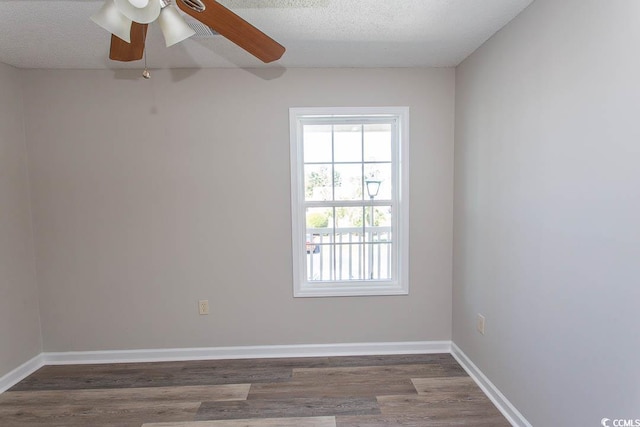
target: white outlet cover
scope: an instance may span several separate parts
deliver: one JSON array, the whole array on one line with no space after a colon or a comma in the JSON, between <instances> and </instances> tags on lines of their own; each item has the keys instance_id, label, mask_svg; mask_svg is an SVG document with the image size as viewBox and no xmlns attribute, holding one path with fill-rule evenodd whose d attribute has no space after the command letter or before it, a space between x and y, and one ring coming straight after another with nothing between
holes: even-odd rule
<instances>
[{"instance_id":1,"label":"white outlet cover","mask_svg":"<svg viewBox=\"0 0 640 427\"><path fill-rule=\"evenodd\" d=\"M208 315L209 313L209 304L208 300L200 300L198 304L199 314L202 315Z\"/></svg>"}]
</instances>

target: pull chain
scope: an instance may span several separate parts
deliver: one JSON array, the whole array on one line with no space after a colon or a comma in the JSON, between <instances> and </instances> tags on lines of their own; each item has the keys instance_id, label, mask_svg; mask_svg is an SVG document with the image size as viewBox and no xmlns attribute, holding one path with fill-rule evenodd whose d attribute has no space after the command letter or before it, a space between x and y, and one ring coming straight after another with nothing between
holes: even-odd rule
<instances>
[{"instance_id":1,"label":"pull chain","mask_svg":"<svg viewBox=\"0 0 640 427\"><path fill-rule=\"evenodd\" d=\"M144 54L144 70L142 74L142 77L145 79L150 79L150 74L147 68L147 56L146 52L147 50L145 47Z\"/></svg>"}]
</instances>

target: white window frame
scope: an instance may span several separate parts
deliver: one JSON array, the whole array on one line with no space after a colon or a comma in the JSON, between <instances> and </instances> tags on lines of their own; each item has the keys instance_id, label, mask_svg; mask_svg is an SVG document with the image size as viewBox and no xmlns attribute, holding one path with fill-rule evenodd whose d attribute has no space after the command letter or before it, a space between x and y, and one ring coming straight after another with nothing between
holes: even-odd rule
<instances>
[{"instance_id":1,"label":"white window frame","mask_svg":"<svg viewBox=\"0 0 640 427\"><path fill-rule=\"evenodd\" d=\"M312 107L310 108L290 108L291 203L292 211L293 295L297 297L370 296L385 295L407 295L409 291L409 107ZM362 118L367 116L381 116L395 120L397 128L397 140L393 142L392 167L395 183L392 196L393 210L392 222L393 248L394 254L392 280L310 281L306 277L306 212L304 188L304 169L302 121L315 117L324 118L347 117Z\"/></svg>"}]
</instances>

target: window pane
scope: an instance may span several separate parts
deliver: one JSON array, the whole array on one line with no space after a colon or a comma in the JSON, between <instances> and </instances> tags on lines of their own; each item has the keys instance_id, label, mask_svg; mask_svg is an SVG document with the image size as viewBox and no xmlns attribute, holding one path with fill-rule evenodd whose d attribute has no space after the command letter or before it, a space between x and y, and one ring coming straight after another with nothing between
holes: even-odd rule
<instances>
[{"instance_id":1,"label":"window pane","mask_svg":"<svg viewBox=\"0 0 640 427\"><path fill-rule=\"evenodd\" d=\"M310 281L324 281L335 280L334 259L333 253L334 249L332 244L333 240L333 235L329 228L325 230L315 230L317 233L308 234L307 249L307 279Z\"/></svg>"},{"instance_id":2,"label":"window pane","mask_svg":"<svg viewBox=\"0 0 640 427\"><path fill-rule=\"evenodd\" d=\"M322 207L318 208L306 208L306 224L307 232L316 233L325 232L327 233L332 232L333 222L333 208L327 207ZM323 229L329 229L326 231Z\"/></svg>"},{"instance_id":3,"label":"window pane","mask_svg":"<svg viewBox=\"0 0 640 427\"><path fill-rule=\"evenodd\" d=\"M378 280L391 279L391 243L374 243L369 246L367 254L369 256L367 269L369 279Z\"/></svg>"},{"instance_id":4,"label":"window pane","mask_svg":"<svg viewBox=\"0 0 640 427\"><path fill-rule=\"evenodd\" d=\"M392 227L392 206L374 206L374 227Z\"/></svg>"},{"instance_id":5,"label":"window pane","mask_svg":"<svg viewBox=\"0 0 640 427\"><path fill-rule=\"evenodd\" d=\"M362 200L362 163L358 164L336 164L335 167L335 200Z\"/></svg>"},{"instance_id":6,"label":"window pane","mask_svg":"<svg viewBox=\"0 0 640 427\"><path fill-rule=\"evenodd\" d=\"M364 126L364 161L379 161L392 162L392 143L391 124L372 124Z\"/></svg>"},{"instance_id":7,"label":"window pane","mask_svg":"<svg viewBox=\"0 0 640 427\"><path fill-rule=\"evenodd\" d=\"M303 147L304 163L328 163L332 161L332 125L304 125L303 130L303 139L304 143Z\"/></svg>"},{"instance_id":8,"label":"window pane","mask_svg":"<svg viewBox=\"0 0 640 427\"><path fill-rule=\"evenodd\" d=\"M365 238L367 242L374 242L379 240L381 233L388 233L391 231L392 217L392 213L391 206L367 206L365 209ZM372 214L373 216L373 226L372 223Z\"/></svg>"},{"instance_id":9,"label":"window pane","mask_svg":"<svg viewBox=\"0 0 640 427\"><path fill-rule=\"evenodd\" d=\"M319 281L333 280L332 274L332 257L333 229L332 225L334 208L324 207L322 208L310 208L306 209L306 240L305 249L307 256L307 279Z\"/></svg>"},{"instance_id":10,"label":"window pane","mask_svg":"<svg viewBox=\"0 0 640 427\"><path fill-rule=\"evenodd\" d=\"M354 280L365 280L365 266L364 259L365 251L364 244L360 242L359 236L352 234L342 235L342 241L347 242L351 241L351 243L344 243L335 245L335 266L334 268L336 279L345 281Z\"/></svg>"},{"instance_id":11,"label":"window pane","mask_svg":"<svg viewBox=\"0 0 640 427\"><path fill-rule=\"evenodd\" d=\"M393 184L391 163L375 163L373 164L367 164L364 166L365 174L365 180L370 179L380 181L377 195L373 198L376 200L391 200L393 190L392 185ZM365 187L365 198L371 197Z\"/></svg>"},{"instance_id":12,"label":"window pane","mask_svg":"<svg viewBox=\"0 0 640 427\"><path fill-rule=\"evenodd\" d=\"M317 165L304 165L305 179L305 200L310 201L322 201L333 200L333 191L331 179L332 164L325 164Z\"/></svg>"},{"instance_id":13,"label":"window pane","mask_svg":"<svg viewBox=\"0 0 640 427\"><path fill-rule=\"evenodd\" d=\"M362 125L334 125L334 149L335 151L334 162L362 162Z\"/></svg>"},{"instance_id":14,"label":"window pane","mask_svg":"<svg viewBox=\"0 0 640 427\"><path fill-rule=\"evenodd\" d=\"M335 218L336 234L341 230L344 232L356 232L361 233L364 222L364 215L365 211L363 207L335 207Z\"/></svg>"}]
</instances>

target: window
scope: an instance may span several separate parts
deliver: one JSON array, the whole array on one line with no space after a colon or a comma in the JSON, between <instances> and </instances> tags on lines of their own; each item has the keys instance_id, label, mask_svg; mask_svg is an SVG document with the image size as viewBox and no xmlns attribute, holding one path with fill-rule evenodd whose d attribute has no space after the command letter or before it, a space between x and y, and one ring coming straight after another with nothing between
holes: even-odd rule
<instances>
[{"instance_id":1,"label":"window","mask_svg":"<svg viewBox=\"0 0 640 427\"><path fill-rule=\"evenodd\" d=\"M294 268L294 297L306 297L369 295L395 295L408 293L408 189L409 107L370 108L290 108L293 260Z\"/></svg>"}]
</instances>

